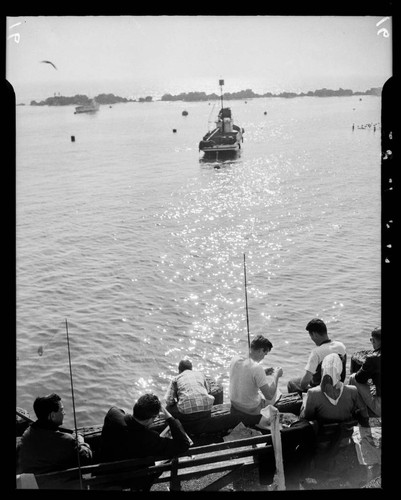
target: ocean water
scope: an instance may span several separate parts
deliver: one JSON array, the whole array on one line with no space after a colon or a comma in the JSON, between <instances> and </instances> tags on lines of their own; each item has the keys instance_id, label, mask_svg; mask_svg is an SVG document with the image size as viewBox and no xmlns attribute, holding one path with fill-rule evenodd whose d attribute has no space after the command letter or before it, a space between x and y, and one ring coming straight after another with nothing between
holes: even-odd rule
<instances>
[{"instance_id":1,"label":"ocean water","mask_svg":"<svg viewBox=\"0 0 401 500\"><path fill-rule=\"evenodd\" d=\"M373 96L335 98L259 99L229 102L236 123L245 129L242 153L238 158L225 162L203 161L197 146L217 112L218 104L171 102L135 103L102 106L96 115L74 115L74 107L17 107L16 207L17 361L17 405L33 413L32 404L35 397L55 391L63 397L66 414L64 425L73 426L71 390L66 331L68 325L77 421L78 426L100 424L111 404L131 411L135 399L149 390L162 397L181 357L189 356L195 368L221 380L228 400L228 368L231 356L248 349L244 283L244 257L245 253L250 334L265 334L275 346L263 363L284 368L279 387L285 393L287 380L302 373L312 344L304 327L311 318L320 317L326 322L331 338L343 341L350 355L356 350L369 347L369 333L381 321L380 188L380 126L361 129L358 125L380 122L381 99Z\"/></svg>"}]
</instances>

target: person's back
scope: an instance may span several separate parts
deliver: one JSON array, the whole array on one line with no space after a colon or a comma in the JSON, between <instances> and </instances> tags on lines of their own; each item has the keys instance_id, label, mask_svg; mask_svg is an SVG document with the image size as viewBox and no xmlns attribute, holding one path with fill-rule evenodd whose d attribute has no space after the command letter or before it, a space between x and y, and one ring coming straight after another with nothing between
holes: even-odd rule
<instances>
[{"instance_id":1,"label":"person's back","mask_svg":"<svg viewBox=\"0 0 401 500\"><path fill-rule=\"evenodd\" d=\"M322 423L344 422L355 418L358 407L358 393L357 388L349 385L344 385L342 393L337 405L333 405L324 394L320 386L312 388L307 391L307 398L305 403L305 407L301 412L300 417L309 420L316 420Z\"/></svg>"},{"instance_id":2,"label":"person's back","mask_svg":"<svg viewBox=\"0 0 401 500\"><path fill-rule=\"evenodd\" d=\"M378 349L367 355L365 360L361 367L355 375L355 380L362 384L367 383L370 379L372 382L372 391L375 396L381 397L381 351L382 350Z\"/></svg>"},{"instance_id":3,"label":"person's back","mask_svg":"<svg viewBox=\"0 0 401 500\"><path fill-rule=\"evenodd\" d=\"M92 460L92 453L88 444L84 443L82 436L78 436L78 443L73 435L59 430L63 420L64 410L59 396L55 394L36 399L34 403L34 410L39 419L30 425L22 435L18 451L18 461L17 472L39 474L61 470L78 466L77 449L78 445L80 465L87 465Z\"/></svg>"},{"instance_id":4,"label":"person's back","mask_svg":"<svg viewBox=\"0 0 401 500\"><path fill-rule=\"evenodd\" d=\"M260 363L271 350L273 346L271 342L262 335L257 335L250 344L248 356L242 355L238 355L233 357L230 363L229 375L230 377L229 392L231 403L230 412L239 416L245 424L253 425L259 422L261 415L260 411L263 407L276 401L278 390L278 381L283 373L282 369L278 366L276 369L264 369ZM269 372L273 379L270 384L266 370Z\"/></svg>"},{"instance_id":5,"label":"person's back","mask_svg":"<svg viewBox=\"0 0 401 500\"><path fill-rule=\"evenodd\" d=\"M310 384L311 387L314 387L320 384L321 380L321 365L323 360L326 356L330 354L335 353L339 355L343 365L341 375L341 381L345 381L346 371L346 350L344 345L341 341L331 340L330 341L314 348L312 350L305 369L311 371L311 367L315 368L314 367L316 363L316 370L312 377Z\"/></svg>"},{"instance_id":6,"label":"person's back","mask_svg":"<svg viewBox=\"0 0 401 500\"><path fill-rule=\"evenodd\" d=\"M319 385L321 381L321 366L323 361L326 356L334 353L340 356L342 363L341 381L344 382L346 375L346 361L347 361L345 345L342 342L329 339L327 328L324 322L318 318L314 318L306 324L306 329L309 333L310 338L316 346L311 351L304 369L304 374L303 376L290 379L287 384L287 389L289 393L297 392L300 393L305 392L310 388Z\"/></svg>"},{"instance_id":7,"label":"person's back","mask_svg":"<svg viewBox=\"0 0 401 500\"><path fill-rule=\"evenodd\" d=\"M111 407L104 420L101 438L102 441L101 452L102 461L113 461L157 455L155 456L163 455L165 451L160 442L160 437L158 433L145 427L136 421L131 415L116 407Z\"/></svg>"},{"instance_id":8,"label":"person's back","mask_svg":"<svg viewBox=\"0 0 401 500\"><path fill-rule=\"evenodd\" d=\"M196 411L205 411L210 410L213 405L214 397L209 394L206 387L207 383L205 376L202 372L190 370L185 370L176 377L175 381L177 389L177 394L178 398L177 407L180 412L184 414Z\"/></svg>"},{"instance_id":9,"label":"person's back","mask_svg":"<svg viewBox=\"0 0 401 500\"><path fill-rule=\"evenodd\" d=\"M320 385L309 389L300 416L308 420L315 420L321 423L343 422L356 418L358 410L362 410L356 387L350 385L346 385L340 380L343 367L341 359L339 355L335 353L326 355L322 363L322 379Z\"/></svg>"},{"instance_id":10,"label":"person's back","mask_svg":"<svg viewBox=\"0 0 401 500\"><path fill-rule=\"evenodd\" d=\"M259 385L266 383L266 375L263 370L260 370L260 365L249 357L241 356L234 356L230 364L230 397L231 403L234 403L237 408L243 411L252 412L258 408L260 402L259 389ZM258 381L260 377L261 382Z\"/></svg>"},{"instance_id":11,"label":"person's back","mask_svg":"<svg viewBox=\"0 0 401 500\"><path fill-rule=\"evenodd\" d=\"M153 396L156 401L157 397L152 395L146 395L139 398L134 408L134 414L131 415L116 407L111 407L105 417L101 438L102 442L101 449L101 460L104 462L134 458L153 457L161 457L170 458L187 450L190 443L179 421L175 420L166 410L161 407L159 401L159 409L155 410L153 415L147 414L144 419L142 414L140 414L137 405L142 403L143 398ZM166 420L170 427L172 438L162 437L155 431L149 428L154 419L158 415L160 410L164 413ZM136 414L141 416L136 418Z\"/></svg>"},{"instance_id":12,"label":"person's back","mask_svg":"<svg viewBox=\"0 0 401 500\"><path fill-rule=\"evenodd\" d=\"M73 436L46 425L41 425L38 421L28 427L21 438L18 454L19 473L32 473L36 474L56 471L78 466L77 459L76 442ZM87 465L90 461L91 455L90 451L87 446L80 446L80 461L82 465Z\"/></svg>"},{"instance_id":13,"label":"person's back","mask_svg":"<svg viewBox=\"0 0 401 500\"><path fill-rule=\"evenodd\" d=\"M381 417L381 328L375 328L371 333L371 341L373 345L373 352L369 353L361 366L356 373L351 374L348 384L355 385L362 400L365 406L366 411L372 416Z\"/></svg>"}]
</instances>

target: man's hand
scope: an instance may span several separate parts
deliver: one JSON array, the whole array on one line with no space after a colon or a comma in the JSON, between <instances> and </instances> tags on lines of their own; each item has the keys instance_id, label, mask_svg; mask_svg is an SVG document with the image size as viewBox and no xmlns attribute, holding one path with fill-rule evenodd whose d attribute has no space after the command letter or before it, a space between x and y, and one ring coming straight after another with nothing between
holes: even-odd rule
<instances>
[{"instance_id":1,"label":"man's hand","mask_svg":"<svg viewBox=\"0 0 401 500\"><path fill-rule=\"evenodd\" d=\"M84 439L82 435L78 433L76 436L75 432L71 435L73 435L74 439L76 439L79 444L83 444L84 443Z\"/></svg>"}]
</instances>

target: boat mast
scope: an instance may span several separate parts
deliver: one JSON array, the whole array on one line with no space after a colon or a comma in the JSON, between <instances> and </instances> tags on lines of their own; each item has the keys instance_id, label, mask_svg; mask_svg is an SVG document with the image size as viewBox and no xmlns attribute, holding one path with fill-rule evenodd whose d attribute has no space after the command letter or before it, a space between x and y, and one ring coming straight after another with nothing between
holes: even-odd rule
<instances>
[{"instance_id":1,"label":"boat mast","mask_svg":"<svg viewBox=\"0 0 401 500\"><path fill-rule=\"evenodd\" d=\"M220 78L219 83L221 90L221 109L223 109L223 93L222 88L224 84L224 80Z\"/></svg>"}]
</instances>

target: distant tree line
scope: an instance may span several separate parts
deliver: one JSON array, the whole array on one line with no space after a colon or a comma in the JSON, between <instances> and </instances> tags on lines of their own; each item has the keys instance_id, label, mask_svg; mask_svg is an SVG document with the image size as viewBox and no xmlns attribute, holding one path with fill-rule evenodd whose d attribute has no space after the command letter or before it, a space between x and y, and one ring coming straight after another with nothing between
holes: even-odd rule
<instances>
[{"instance_id":1,"label":"distant tree line","mask_svg":"<svg viewBox=\"0 0 401 500\"><path fill-rule=\"evenodd\" d=\"M313 91L309 91L305 93L283 92L276 94L269 92L262 94L255 93L250 89L243 90L238 92L228 93L223 93L223 100L234 100L255 98L268 97L275 97L290 98L304 96L313 96L322 97L341 96L364 95L372 95L381 96L381 88L372 88L363 92L354 92L349 89L343 89L333 90L324 88ZM161 101L199 101L214 100L221 99L216 93L208 94L204 92L189 92L187 93L181 93L177 95L165 94L161 97Z\"/></svg>"},{"instance_id":2,"label":"distant tree line","mask_svg":"<svg viewBox=\"0 0 401 500\"><path fill-rule=\"evenodd\" d=\"M49 97L43 101L37 102L32 100L30 104L33 106L39 106L46 105L53 106L76 105L74 106L82 105L86 105L90 103L91 99L85 95L78 94L71 97L62 96L58 95L57 96ZM96 96L95 99L99 104L113 104L120 103L133 102L133 100L122 97L116 96L110 93L106 94L103 93Z\"/></svg>"},{"instance_id":3,"label":"distant tree line","mask_svg":"<svg viewBox=\"0 0 401 500\"><path fill-rule=\"evenodd\" d=\"M343 89L333 90L324 88L304 93L284 92L276 94L269 92L262 94L258 94L249 89L231 93L223 93L223 100L237 100L266 97L272 97L291 98L305 96L325 97L340 96L365 95L370 95L381 96L381 87L378 88L371 88L363 92L354 92L349 89ZM47 105L52 106L77 105L86 105L90 103L91 99L85 95L78 94L71 97L56 95L39 102L31 101L31 106L38 106ZM207 101L221 99L216 93L207 94L204 92L193 91L186 93L181 93L177 95L165 94L161 97L161 101ZM111 93L107 94L102 93L94 98L100 104L111 104L131 102L137 102L135 99L129 99L117 96ZM147 96L138 98L138 102L152 102L153 100L152 96Z\"/></svg>"}]
</instances>

